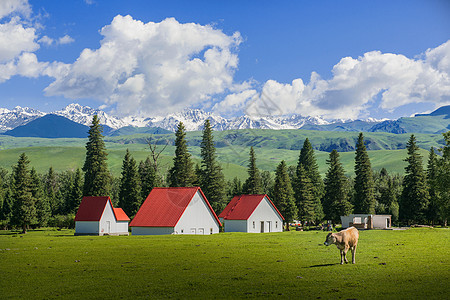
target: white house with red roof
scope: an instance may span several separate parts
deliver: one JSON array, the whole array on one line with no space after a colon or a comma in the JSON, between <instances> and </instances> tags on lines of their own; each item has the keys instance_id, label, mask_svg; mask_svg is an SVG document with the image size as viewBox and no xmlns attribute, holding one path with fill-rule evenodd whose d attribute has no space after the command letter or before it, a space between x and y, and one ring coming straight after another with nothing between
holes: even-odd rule
<instances>
[{"instance_id":1,"label":"white house with red roof","mask_svg":"<svg viewBox=\"0 0 450 300\"><path fill-rule=\"evenodd\" d=\"M132 231L132 235L151 235L174 234L189 234L206 235L218 233L221 224L217 216L202 191L199 187L171 187L167 188L153 188L130 224Z\"/></svg>"},{"instance_id":2,"label":"white house with red roof","mask_svg":"<svg viewBox=\"0 0 450 300\"><path fill-rule=\"evenodd\" d=\"M75 235L128 235L128 223L130 220L124 211L120 208L114 208L109 197L88 196L83 198L81 202L75 218Z\"/></svg>"},{"instance_id":3,"label":"white house with red roof","mask_svg":"<svg viewBox=\"0 0 450 300\"><path fill-rule=\"evenodd\" d=\"M246 232L253 233L276 232L282 232L284 218L267 195L260 194L262 195L243 195L235 196L226 207L219 216L219 220L224 223L224 232Z\"/></svg>"}]
</instances>

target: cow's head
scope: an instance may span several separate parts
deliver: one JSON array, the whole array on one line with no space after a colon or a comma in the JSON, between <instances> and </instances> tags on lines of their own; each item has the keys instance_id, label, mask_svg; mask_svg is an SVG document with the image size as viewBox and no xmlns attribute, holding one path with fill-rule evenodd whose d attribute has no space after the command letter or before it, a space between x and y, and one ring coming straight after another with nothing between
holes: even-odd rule
<instances>
[{"instance_id":1,"label":"cow's head","mask_svg":"<svg viewBox=\"0 0 450 300\"><path fill-rule=\"evenodd\" d=\"M324 245L328 246L334 244L336 242L336 238L333 233L329 233L326 238L326 242L325 240Z\"/></svg>"}]
</instances>

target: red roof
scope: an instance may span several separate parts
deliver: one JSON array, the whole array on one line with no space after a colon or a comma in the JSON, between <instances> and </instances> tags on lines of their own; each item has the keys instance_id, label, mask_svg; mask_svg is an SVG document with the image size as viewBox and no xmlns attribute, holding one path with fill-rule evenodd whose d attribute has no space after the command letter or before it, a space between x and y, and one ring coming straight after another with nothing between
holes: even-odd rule
<instances>
[{"instance_id":1,"label":"red roof","mask_svg":"<svg viewBox=\"0 0 450 300\"><path fill-rule=\"evenodd\" d=\"M208 201L199 187L171 187L167 188L153 188L134 218L130 223L130 227L175 227L184 212L196 193L200 192L209 209L219 225L221 224Z\"/></svg>"},{"instance_id":2,"label":"red roof","mask_svg":"<svg viewBox=\"0 0 450 300\"><path fill-rule=\"evenodd\" d=\"M247 220L252 214L264 198L267 197L268 201L283 220L284 218L275 206L267 195L263 194L256 195L245 195L235 196L226 207L219 216L219 218L223 218L226 220Z\"/></svg>"},{"instance_id":3,"label":"red roof","mask_svg":"<svg viewBox=\"0 0 450 300\"><path fill-rule=\"evenodd\" d=\"M105 196L86 196L88 197L83 197L76 215L75 217L75 221L100 221L106 206L109 203L113 209L114 214L117 221L129 221L129 218L121 208L114 208L109 197Z\"/></svg>"},{"instance_id":4,"label":"red roof","mask_svg":"<svg viewBox=\"0 0 450 300\"><path fill-rule=\"evenodd\" d=\"M117 221L130 221L129 217L126 214L121 208L113 208L115 217Z\"/></svg>"}]
</instances>

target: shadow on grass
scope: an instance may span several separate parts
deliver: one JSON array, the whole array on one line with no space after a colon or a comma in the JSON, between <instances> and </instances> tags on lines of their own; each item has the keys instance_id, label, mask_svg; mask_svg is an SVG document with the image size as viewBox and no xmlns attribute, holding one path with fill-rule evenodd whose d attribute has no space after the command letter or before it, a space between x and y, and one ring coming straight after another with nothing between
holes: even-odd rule
<instances>
[{"instance_id":1,"label":"shadow on grass","mask_svg":"<svg viewBox=\"0 0 450 300\"><path fill-rule=\"evenodd\" d=\"M338 265L339 265L339 263L336 263L332 264L325 264L313 265L305 267L303 268L309 268L324 267Z\"/></svg>"}]
</instances>

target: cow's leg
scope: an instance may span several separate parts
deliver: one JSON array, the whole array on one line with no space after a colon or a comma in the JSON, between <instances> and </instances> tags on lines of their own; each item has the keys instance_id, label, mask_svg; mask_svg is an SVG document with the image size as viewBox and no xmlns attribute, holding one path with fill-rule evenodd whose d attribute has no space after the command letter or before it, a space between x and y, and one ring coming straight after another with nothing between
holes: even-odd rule
<instances>
[{"instance_id":1,"label":"cow's leg","mask_svg":"<svg viewBox=\"0 0 450 300\"><path fill-rule=\"evenodd\" d=\"M348 262L346 255L349 248L347 247L346 246L343 250L343 256L345 263L349 263Z\"/></svg>"},{"instance_id":2,"label":"cow's leg","mask_svg":"<svg viewBox=\"0 0 450 300\"><path fill-rule=\"evenodd\" d=\"M356 246L352 247L352 263L355 264L356 249Z\"/></svg>"},{"instance_id":3,"label":"cow's leg","mask_svg":"<svg viewBox=\"0 0 450 300\"><path fill-rule=\"evenodd\" d=\"M340 250L341 260L340 264L342 265L344 262L344 251L342 250Z\"/></svg>"}]
</instances>

